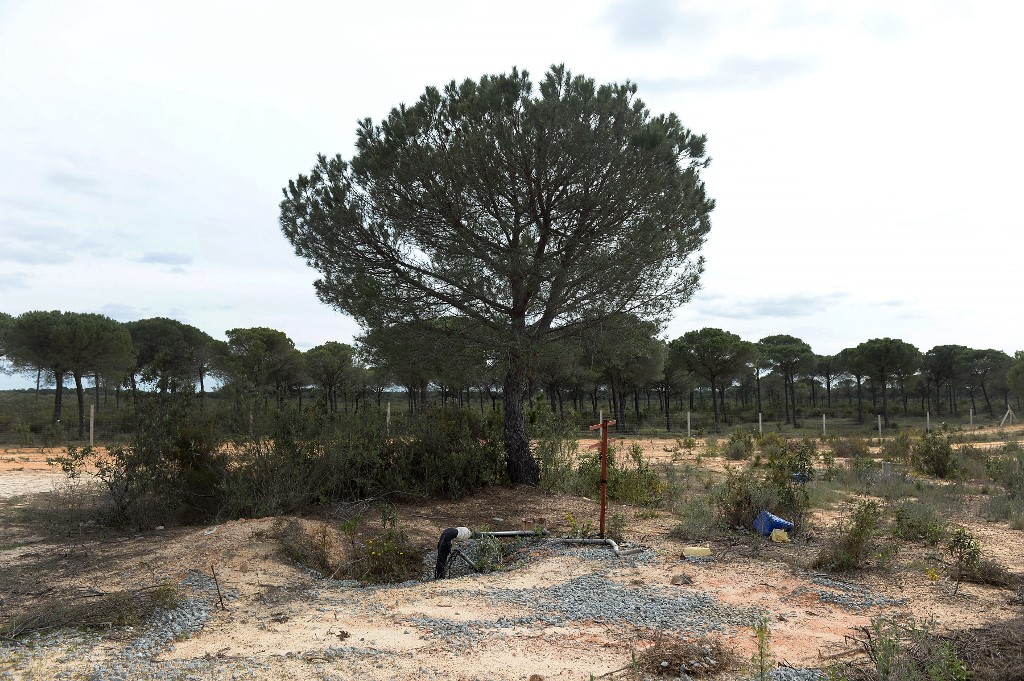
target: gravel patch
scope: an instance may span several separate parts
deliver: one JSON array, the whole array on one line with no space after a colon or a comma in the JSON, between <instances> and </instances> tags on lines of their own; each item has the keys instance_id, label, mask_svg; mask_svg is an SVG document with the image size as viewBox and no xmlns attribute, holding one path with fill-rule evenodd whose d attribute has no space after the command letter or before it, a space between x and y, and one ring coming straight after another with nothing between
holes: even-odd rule
<instances>
[{"instance_id":1,"label":"gravel patch","mask_svg":"<svg viewBox=\"0 0 1024 681\"><path fill-rule=\"evenodd\" d=\"M827 674L820 669L806 668L800 668L780 667L773 670L768 674L768 678L772 681L823 681L827 678Z\"/></svg>"},{"instance_id":2,"label":"gravel patch","mask_svg":"<svg viewBox=\"0 0 1024 681\"><path fill-rule=\"evenodd\" d=\"M418 617L408 620L412 624L427 630L429 636L469 644L479 643L483 640L504 637L511 628L528 628L533 630L584 623L622 625L694 637L752 625L760 615L759 611L720 603L711 595L697 591L625 585L596 573L577 577L559 585L549 587L522 589L497 589L481 592L452 589L448 594L460 598L482 600L493 606L516 606L535 613L527 617L500 617L494 620L478 620L464 621L441 618Z\"/></svg>"},{"instance_id":3,"label":"gravel patch","mask_svg":"<svg viewBox=\"0 0 1024 681\"><path fill-rule=\"evenodd\" d=\"M857 613L863 613L875 608L905 605L906 599L899 599L877 594L872 594L868 588L863 586L839 581L820 575L812 575L810 579L812 586L799 586L791 592L790 596L794 597L807 593L815 593L822 602L830 603Z\"/></svg>"}]
</instances>

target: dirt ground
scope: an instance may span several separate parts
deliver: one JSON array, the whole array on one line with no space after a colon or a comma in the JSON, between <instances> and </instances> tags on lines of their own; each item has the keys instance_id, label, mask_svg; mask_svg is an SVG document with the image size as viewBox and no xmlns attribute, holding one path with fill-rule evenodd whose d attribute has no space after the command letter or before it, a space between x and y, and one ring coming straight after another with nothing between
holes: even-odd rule
<instances>
[{"instance_id":1,"label":"dirt ground","mask_svg":"<svg viewBox=\"0 0 1024 681\"><path fill-rule=\"evenodd\" d=\"M856 609L822 599L806 566L822 541L813 530L785 545L750 536L709 542L714 561L698 564L681 557L685 543L668 537L676 521L669 513L616 505L608 511L626 514L628 543L653 548L657 557L645 563L535 551L526 564L506 571L396 587L347 588L288 561L275 538L282 523L278 518L242 519L204 527L155 528L129 535L86 523L56 531L39 526L32 513L60 503L62 476L44 463L50 453L36 449L0 451L0 571L8 575L0 583L0 611L31 601L66 598L87 592L107 592L216 573L219 588L230 595L222 608L217 602L202 630L159 652L159 661L212 661L230 666L233 660L256 660L254 678L479 679L588 679L624 669L651 634L612 621L581 623L576 627L535 625L509 628L466 649L459 641L437 636L420 623L426 618L476 623L497 621L499 617L531 617L530 608L498 604L488 596L498 589L542 589L593 572L632 586L705 592L721 603L760 609L770 617L772 652L779 663L795 667L824 667L830 658L849 660L872 615L901 613L936 620L941 628L963 628L1020 613L1006 589L965 583L956 597L948 579L933 581L907 564L926 562L942 567L942 548L913 547L902 553L902 567L886 573L871 571L838 578L882 598L887 604ZM466 500L399 505L399 521L417 543L433 548L441 529L452 526L522 529L523 521L543 520L554 536L570 530L566 515L596 521L599 507L587 498L547 495L531 487L491 487ZM985 554L1024 576L1023 533L970 516L963 523L980 538ZM34 661L31 671L0 657L0 678L55 678L61 670L75 678L76 661L56 655ZM755 638L749 626L725 631L724 641L746 661L755 649ZM652 461L670 461L672 441L642 441L643 448ZM809 526L825 527L836 513L821 512ZM90 653L95 657L117 648L119 638L112 634L109 644ZM674 587L671 579L684 571L694 583ZM335 654L339 647L372 652L369 656ZM704 468L721 469L722 460L704 459Z\"/></svg>"}]
</instances>

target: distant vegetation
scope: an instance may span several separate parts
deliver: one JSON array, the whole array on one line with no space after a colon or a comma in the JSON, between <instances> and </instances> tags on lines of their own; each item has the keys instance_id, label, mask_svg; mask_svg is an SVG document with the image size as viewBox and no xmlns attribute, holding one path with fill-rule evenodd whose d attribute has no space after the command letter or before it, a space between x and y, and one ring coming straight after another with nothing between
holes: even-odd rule
<instances>
[{"instance_id":1,"label":"distant vegetation","mask_svg":"<svg viewBox=\"0 0 1024 681\"><path fill-rule=\"evenodd\" d=\"M368 332L353 345L333 341L301 352L283 331L264 328L230 329L223 341L173 319L153 318L121 324L103 316L62 312L28 312L16 317L0 316L4 369L36 379L39 391L9 392L0 399L0 440L11 442L83 438L88 405L95 405L101 434L131 432L132 411L144 399L189 393L196 394L201 409L210 405L239 434L263 432L265 420L285 409L315 409L326 414L354 413L393 404L394 413L421 414L434 405L456 405L482 412L503 410L504 359L453 337L419 332L415 324L400 330ZM891 427L929 413L935 425L945 419L965 422L971 410L978 422L999 422L1010 404L1019 416L1024 384L1024 351L1012 357L1000 351L942 344L922 353L910 344L895 339L873 339L829 357L815 354L807 343L790 336L771 336L753 343L720 329L704 328L667 341L658 338L659 326L622 316L603 326L548 345L528 371L530 403L526 421L542 404L559 415L595 420L600 412L618 419L630 433L685 430L685 412L692 412L702 431L756 421L760 412L767 429L784 425L814 428L821 414L873 426L876 413ZM76 388L72 398L76 428L64 430L64 387L70 380Z\"/></svg>"}]
</instances>

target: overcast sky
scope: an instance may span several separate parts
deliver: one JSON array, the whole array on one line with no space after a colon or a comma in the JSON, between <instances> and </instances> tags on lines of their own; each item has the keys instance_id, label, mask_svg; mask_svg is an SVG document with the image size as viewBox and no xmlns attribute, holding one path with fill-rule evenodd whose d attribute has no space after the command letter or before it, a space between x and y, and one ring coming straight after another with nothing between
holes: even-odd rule
<instances>
[{"instance_id":1,"label":"overcast sky","mask_svg":"<svg viewBox=\"0 0 1024 681\"><path fill-rule=\"evenodd\" d=\"M382 119L395 104L414 101L426 86L524 67L538 79L553 62L602 82L632 80L653 113L676 112L688 127L709 136L708 190L716 200L701 290L667 327L669 337L703 326L718 326L752 340L778 333L796 334L823 355L883 335L902 338L925 350L939 343L1024 350L1021 291L1024 130L1022 3L937 0L933 2L669 1L477 2L29 2L0 0L0 310L15 315L35 308L99 312L123 321L155 316L175 317L221 338L228 328L262 326L283 330L302 350L329 340L350 341L358 329L351 320L317 301L311 284L318 276L296 257L278 228L278 204L286 181L310 170L318 153L352 155L357 119ZM0 389L20 380L0 376Z\"/></svg>"}]
</instances>

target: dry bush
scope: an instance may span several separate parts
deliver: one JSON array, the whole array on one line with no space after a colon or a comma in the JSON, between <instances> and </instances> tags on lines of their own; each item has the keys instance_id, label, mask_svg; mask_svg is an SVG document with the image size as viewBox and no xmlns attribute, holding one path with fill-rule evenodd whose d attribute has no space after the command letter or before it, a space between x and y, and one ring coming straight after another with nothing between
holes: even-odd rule
<instances>
[{"instance_id":1,"label":"dry bush","mask_svg":"<svg viewBox=\"0 0 1024 681\"><path fill-rule=\"evenodd\" d=\"M55 602L48 602L9 616L0 625L0 638L12 640L30 633L67 628L95 629L138 625L156 611L175 608L179 601L179 594L173 585L166 583L147 588L87 595Z\"/></svg>"},{"instance_id":2,"label":"dry bush","mask_svg":"<svg viewBox=\"0 0 1024 681\"><path fill-rule=\"evenodd\" d=\"M1024 679L1024 615L1018 615L1012 619L988 624L972 629L955 632L946 637L970 670L972 681L1004 681L1010 679Z\"/></svg>"},{"instance_id":3,"label":"dry bush","mask_svg":"<svg viewBox=\"0 0 1024 681\"><path fill-rule=\"evenodd\" d=\"M684 674L694 677L707 677L739 667L739 656L731 649L726 647L720 639L706 636L695 639L686 639L659 633L650 643L649 647L636 654L635 661L636 668L646 674L678 677Z\"/></svg>"},{"instance_id":4,"label":"dry bush","mask_svg":"<svg viewBox=\"0 0 1024 681\"><path fill-rule=\"evenodd\" d=\"M964 573L963 581L972 583L1002 587L1012 587L1020 581L1018 576L1011 572L1004 566L997 561L985 558L981 558L973 569Z\"/></svg>"},{"instance_id":5,"label":"dry bush","mask_svg":"<svg viewBox=\"0 0 1024 681\"><path fill-rule=\"evenodd\" d=\"M859 503L849 522L841 522L832 529L831 534L817 556L811 561L811 567L836 572L850 571L863 567L871 553L881 518L881 509L876 501L864 501Z\"/></svg>"},{"instance_id":6,"label":"dry bush","mask_svg":"<svg viewBox=\"0 0 1024 681\"><path fill-rule=\"evenodd\" d=\"M426 552L423 547L414 545L404 530L392 524L384 533L356 544L350 560L346 567L348 576L366 582L377 584L398 583L418 578L424 570L423 559Z\"/></svg>"},{"instance_id":7,"label":"dry bush","mask_svg":"<svg viewBox=\"0 0 1024 681\"><path fill-rule=\"evenodd\" d=\"M325 523L309 523L295 519L290 519L281 524L277 530L277 537L284 553L289 559L326 577L333 576L342 564L341 553L335 531Z\"/></svg>"}]
</instances>

